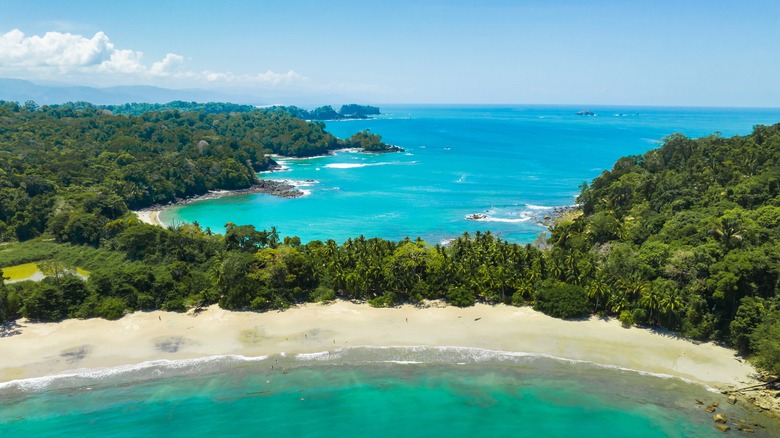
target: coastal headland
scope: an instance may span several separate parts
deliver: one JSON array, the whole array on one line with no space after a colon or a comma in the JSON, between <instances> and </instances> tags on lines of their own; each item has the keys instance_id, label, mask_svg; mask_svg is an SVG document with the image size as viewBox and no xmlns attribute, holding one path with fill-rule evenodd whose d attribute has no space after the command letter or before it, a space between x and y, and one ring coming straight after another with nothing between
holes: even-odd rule
<instances>
[{"instance_id":1,"label":"coastal headland","mask_svg":"<svg viewBox=\"0 0 780 438\"><path fill-rule=\"evenodd\" d=\"M252 313L226 311L214 305L198 313L136 312L115 321L96 319L81 320L73 319L55 323L39 323L19 319L14 334L0 341L0 382L72 372L76 370L113 367L163 359L174 360L232 354L250 357L279 354L314 353L352 347L371 346L430 346L464 347L507 352L521 352L681 378L714 388L741 387L754 383L755 368L735 357L735 351L709 343L694 343L671 334L633 327L625 328L615 319L559 320L525 307L477 305L467 308L433 305L428 307L402 306L397 308L381 309L345 301L339 301L329 304L307 304L281 312Z\"/></svg>"}]
</instances>

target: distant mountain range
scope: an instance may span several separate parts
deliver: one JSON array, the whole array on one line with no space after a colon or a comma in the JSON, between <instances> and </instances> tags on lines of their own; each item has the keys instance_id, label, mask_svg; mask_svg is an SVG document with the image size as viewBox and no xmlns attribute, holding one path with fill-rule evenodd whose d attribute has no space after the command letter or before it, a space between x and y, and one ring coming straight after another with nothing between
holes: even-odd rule
<instances>
[{"instance_id":1,"label":"distant mountain range","mask_svg":"<svg viewBox=\"0 0 780 438\"><path fill-rule=\"evenodd\" d=\"M0 78L0 100L23 102L32 100L41 105L48 105L69 102L84 101L99 105L118 105L126 103L165 103L178 100L187 101L208 102L212 101L251 104L261 103L259 98L199 89L168 89L151 86L120 86L101 88L82 86L54 85L43 85L24 80Z\"/></svg>"}]
</instances>

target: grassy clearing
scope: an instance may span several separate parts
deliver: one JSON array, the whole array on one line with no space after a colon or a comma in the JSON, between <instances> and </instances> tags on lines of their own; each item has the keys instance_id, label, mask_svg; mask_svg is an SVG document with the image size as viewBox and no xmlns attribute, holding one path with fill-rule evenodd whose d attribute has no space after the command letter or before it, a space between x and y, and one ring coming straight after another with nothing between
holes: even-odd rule
<instances>
[{"instance_id":1,"label":"grassy clearing","mask_svg":"<svg viewBox=\"0 0 780 438\"><path fill-rule=\"evenodd\" d=\"M89 277L90 273L90 272L79 267L76 267L76 273L81 276L85 277Z\"/></svg>"},{"instance_id":2,"label":"grassy clearing","mask_svg":"<svg viewBox=\"0 0 780 438\"><path fill-rule=\"evenodd\" d=\"M3 268L3 276L7 278L7 281L14 281L21 280L29 278L33 276L40 271L36 263L24 263L26 264L17 265Z\"/></svg>"},{"instance_id":3,"label":"grassy clearing","mask_svg":"<svg viewBox=\"0 0 780 438\"><path fill-rule=\"evenodd\" d=\"M76 266L80 268L78 274L87 275L91 271L111 266L128 263L123 253L109 251L88 246L76 246L68 244L59 244L52 241L33 240L19 243L13 243L0 247L0 267L5 271L9 267L46 260L57 260L68 266Z\"/></svg>"}]
</instances>

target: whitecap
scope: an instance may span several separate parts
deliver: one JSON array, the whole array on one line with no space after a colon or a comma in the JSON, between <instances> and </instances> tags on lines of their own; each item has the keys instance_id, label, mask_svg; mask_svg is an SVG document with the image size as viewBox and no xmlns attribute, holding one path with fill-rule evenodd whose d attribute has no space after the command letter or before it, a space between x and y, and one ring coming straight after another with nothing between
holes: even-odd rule
<instances>
[{"instance_id":1,"label":"whitecap","mask_svg":"<svg viewBox=\"0 0 780 438\"><path fill-rule=\"evenodd\" d=\"M509 218L495 217L488 215L480 213L470 214L465 216L466 221L467 220L483 222L491 222L514 223L518 223L525 222L531 220L531 217L528 215L523 215L519 218Z\"/></svg>"},{"instance_id":2,"label":"whitecap","mask_svg":"<svg viewBox=\"0 0 780 438\"><path fill-rule=\"evenodd\" d=\"M158 376L172 374L181 374L200 373L211 368L218 367L221 363L240 362L256 362L266 360L269 356L246 356L229 354L231 355L216 355L197 358L175 360L161 359L126 365L104 368L86 368L54 375L14 380L0 383L0 391L12 390L31 391L39 391L62 386L68 387L85 385L91 382L103 380L113 377L124 377L130 380L144 380L149 378L151 374Z\"/></svg>"},{"instance_id":3,"label":"whitecap","mask_svg":"<svg viewBox=\"0 0 780 438\"><path fill-rule=\"evenodd\" d=\"M416 164L418 161L403 162L397 161L392 162L365 163L333 163L327 164L323 167L329 168L340 169L344 169L359 168L373 166L396 165L403 165Z\"/></svg>"},{"instance_id":4,"label":"whitecap","mask_svg":"<svg viewBox=\"0 0 780 438\"><path fill-rule=\"evenodd\" d=\"M555 207L537 205L531 204L525 204L526 208L530 209L531 210L549 210L554 208Z\"/></svg>"},{"instance_id":5,"label":"whitecap","mask_svg":"<svg viewBox=\"0 0 780 438\"><path fill-rule=\"evenodd\" d=\"M452 363L461 365L478 363L513 362L520 360L532 360L543 359L572 364L592 366L603 369L635 373L641 375L664 379L673 379L701 386L711 392L719 392L713 388L690 379L665 373L652 372L615 365L600 363L586 360L566 358L544 353L515 351L494 350L474 347L452 346L438 346L419 345L415 346L368 346L339 348L332 352L313 353L301 359L327 360L328 358L343 361L365 363L388 363L412 365L413 364ZM360 353L364 351L372 354L366 356Z\"/></svg>"},{"instance_id":6,"label":"whitecap","mask_svg":"<svg viewBox=\"0 0 780 438\"><path fill-rule=\"evenodd\" d=\"M327 168L340 169L344 169L359 168L368 166L368 164L352 163L329 163L331 164L327 164L323 167Z\"/></svg>"},{"instance_id":7,"label":"whitecap","mask_svg":"<svg viewBox=\"0 0 780 438\"><path fill-rule=\"evenodd\" d=\"M295 355L295 358L301 360L325 360L331 358L331 351L323 351L322 352L306 353L300 353Z\"/></svg>"}]
</instances>

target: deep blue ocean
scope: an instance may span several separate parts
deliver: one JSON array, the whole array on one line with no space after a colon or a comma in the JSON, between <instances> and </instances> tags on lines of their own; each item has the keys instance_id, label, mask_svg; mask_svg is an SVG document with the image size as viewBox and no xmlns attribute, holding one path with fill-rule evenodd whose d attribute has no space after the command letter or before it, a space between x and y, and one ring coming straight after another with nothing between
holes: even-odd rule
<instances>
[{"instance_id":1,"label":"deep blue ocean","mask_svg":"<svg viewBox=\"0 0 780 438\"><path fill-rule=\"evenodd\" d=\"M307 159L280 159L286 171L263 174L262 178L292 180L308 194L299 199L282 199L260 194L212 200L175 208L160 215L165 223L198 221L202 226L223 233L226 222L255 225L259 230L276 226L281 235L297 235L304 241L333 239L340 242L360 235L397 240L420 237L431 243L439 243L468 232L489 230L506 240L521 243L533 242L545 229L536 222L554 207L574 204L581 184L592 180L622 156L640 154L659 145L664 137L678 132L694 138L719 133L724 136L749 134L754 125L780 123L780 109L725 109L634 107L589 107L597 116L577 116L580 107L556 106L382 106L383 114L375 119L327 122L327 129L342 139L366 128L382 136L385 142L405 148L407 152L377 155L341 151L332 156ZM488 216L481 221L468 221L466 216L477 213Z\"/></svg>"},{"instance_id":2,"label":"deep blue ocean","mask_svg":"<svg viewBox=\"0 0 780 438\"><path fill-rule=\"evenodd\" d=\"M671 378L533 356L430 348L377 350L357 348L324 357L215 358L178 362L160 362L71 376L36 379L0 384L0 436L16 437L67 436L257 436L280 437L406 436L675 437L723 436L713 426L711 417L694 400L718 401L731 419L756 418L742 407L725 404L723 396L701 386ZM780 123L780 109L718 109L591 107L594 117L574 115L583 107L545 106L482 107L382 106L383 115L371 120L328 122L327 129L342 138L365 128L382 135L386 142L404 147L407 152L381 155L341 152L333 156L301 160L281 159L287 171L264 174L263 178L295 180L309 194L299 199L280 199L265 195L221 198L174 209L163 213L164 222L194 221L220 232L226 222L278 228L282 235L298 235L304 240L333 238L338 241L361 235L397 239L420 236L434 244L474 230L489 230L512 242L531 242L545 229L529 219L554 207L574 204L579 185L599 175L623 155L640 154L659 145L664 136L678 132L695 138L719 132L724 136L748 134L754 125ZM758 416L767 429L757 427L755 436L780 436L780 427ZM287 367L286 375L270 368L277 359ZM467 214L485 213L486 221L467 221Z\"/></svg>"}]
</instances>

